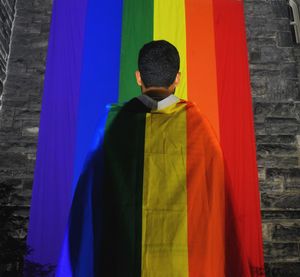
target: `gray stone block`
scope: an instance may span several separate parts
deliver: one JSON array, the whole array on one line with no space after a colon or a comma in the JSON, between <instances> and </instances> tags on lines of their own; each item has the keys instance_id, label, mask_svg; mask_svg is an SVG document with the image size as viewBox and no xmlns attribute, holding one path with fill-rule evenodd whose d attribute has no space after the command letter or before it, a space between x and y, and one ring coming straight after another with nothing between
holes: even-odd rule
<instances>
[{"instance_id":1,"label":"gray stone block","mask_svg":"<svg viewBox=\"0 0 300 277\"><path fill-rule=\"evenodd\" d=\"M279 242L275 242L269 243L271 242L265 242L264 245L264 252L265 262L281 262L284 260L290 262L295 262L299 261L299 258L298 247L297 243Z\"/></svg>"}]
</instances>

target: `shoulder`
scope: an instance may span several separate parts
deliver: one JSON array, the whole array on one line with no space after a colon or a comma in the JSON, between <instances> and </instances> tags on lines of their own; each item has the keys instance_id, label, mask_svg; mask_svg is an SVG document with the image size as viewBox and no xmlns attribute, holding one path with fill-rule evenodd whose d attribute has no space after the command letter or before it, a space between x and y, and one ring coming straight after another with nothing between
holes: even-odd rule
<instances>
[{"instance_id":1,"label":"shoulder","mask_svg":"<svg viewBox=\"0 0 300 277\"><path fill-rule=\"evenodd\" d=\"M187 121L188 127L190 131L196 133L203 138L205 143L208 144L212 145L216 148L218 149L220 148L220 144L219 139L217 135L217 132L211 121L208 117L199 107L195 102L187 100L184 100L186 104Z\"/></svg>"},{"instance_id":2,"label":"shoulder","mask_svg":"<svg viewBox=\"0 0 300 277\"><path fill-rule=\"evenodd\" d=\"M212 125L206 114L202 111L196 103L192 101L183 99L180 99L180 102L186 106L187 119L190 121L191 121L196 124L203 124L208 125L212 127Z\"/></svg>"}]
</instances>

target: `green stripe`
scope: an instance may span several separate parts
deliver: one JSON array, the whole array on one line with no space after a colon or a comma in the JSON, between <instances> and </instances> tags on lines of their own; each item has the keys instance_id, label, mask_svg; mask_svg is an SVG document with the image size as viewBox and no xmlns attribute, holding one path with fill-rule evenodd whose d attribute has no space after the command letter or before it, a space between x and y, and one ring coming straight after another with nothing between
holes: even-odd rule
<instances>
[{"instance_id":1,"label":"green stripe","mask_svg":"<svg viewBox=\"0 0 300 277\"><path fill-rule=\"evenodd\" d=\"M94 207L96 215L95 220L96 228L94 228L96 240L96 250L94 258L95 264L95 276L116 276L141 277L141 271L142 208L143 180L144 145L145 127L145 113L128 112L128 106L132 106L132 103L140 103L138 100L128 102L123 108L118 107L112 108L108 116L105 134L103 144L103 177L101 177L98 185L102 189L93 191L98 195L93 199L98 199L98 203ZM100 165L98 171L102 171Z\"/></svg>"},{"instance_id":2,"label":"green stripe","mask_svg":"<svg viewBox=\"0 0 300 277\"><path fill-rule=\"evenodd\" d=\"M122 37L120 69L119 90L119 101L121 102L126 101L140 94L140 89L136 82L135 75L135 70L137 70L137 65L138 53L141 47L146 43L153 40L153 4L154 0L123 0L123 7L122 30Z\"/></svg>"}]
</instances>

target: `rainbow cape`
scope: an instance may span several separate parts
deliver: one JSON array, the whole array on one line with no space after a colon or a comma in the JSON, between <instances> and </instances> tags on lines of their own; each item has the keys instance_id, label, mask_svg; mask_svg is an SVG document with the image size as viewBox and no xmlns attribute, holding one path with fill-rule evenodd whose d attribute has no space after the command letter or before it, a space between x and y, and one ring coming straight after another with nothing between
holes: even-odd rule
<instances>
[{"instance_id":1,"label":"rainbow cape","mask_svg":"<svg viewBox=\"0 0 300 277\"><path fill-rule=\"evenodd\" d=\"M264 276L264 265L262 241L262 233L255 138L244 15L242 0L124 0L105 1L91 0L54 0L53 5L40 124L37 155L35 171L27 243L34 250L26 259L43 264L57 264L59 260L73 195L97 129L99 119L105 117L105 106L109 103L123 103L140 94L134 75L137 65L137 54L143 44L154 39L166 39L178 48L181 59L181 83L176 90L176 97L196 103L201 113L206 115L214 129L222 149L225 163L225 257L226 273L228 277Z\"/></svg>"},{"instance_id":2,"label":"rainbow cape","mask_svg":"<svg viewBox=\"0 0 300 277\"><path fill-rule=\"evenodd\" d=\"M180 99L172 95L158 102L158 109L151 109L149 96L142 95L129 101L123 105L113 105L109 108L104 125L100 125L94 140L95 144L88 156L74 195L64 246L56 276L205 276L218 277L225 276L225 201L224 168L222 151L214 130L208 120L192 102Z\"/></svg>"}]
</instances>

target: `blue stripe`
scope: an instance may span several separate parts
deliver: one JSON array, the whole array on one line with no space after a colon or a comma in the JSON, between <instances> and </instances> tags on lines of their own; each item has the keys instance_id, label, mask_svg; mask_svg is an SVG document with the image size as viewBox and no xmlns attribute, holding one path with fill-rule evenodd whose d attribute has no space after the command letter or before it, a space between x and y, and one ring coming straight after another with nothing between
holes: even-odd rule
<instances>
[{"instance_id":1,"label":"blue stripe","mask_svg":"<svg viewBox=\"0 0 300 277\"><path fill-rule=\"evenodd\" d=\"M85 30L85 43L83 57L84 57L81 78L80 98L77 125L76 157L74 166L75 168L74 172L73 189L77 181L86 156L92 143L94 133L100 119L105 113L105 104L110 103L117 102L118 98L119 84L120 58L122 23L122 9L123 5L122 0L107 1L89 0Z\"/></svg>"},{"instance_id":2,"label":"blue stripe","mask_svg":"<svg viewBox=\"0 0 300 277\"><path fill-rule=\"evenodd\" d=\"M80 95L78 107L76 143L74 165L74 170L72 191L73 201L60 258L56 274L56 276L93 276L93 239L91 198L92 178L91 155L101 140L104 131L107 115L107 104L116 102L118 98L122 20L122 0L106 1L89 0L88 2L85 26L85 32L82 69L80 79Z\"/></svg>"}]
</instances>

